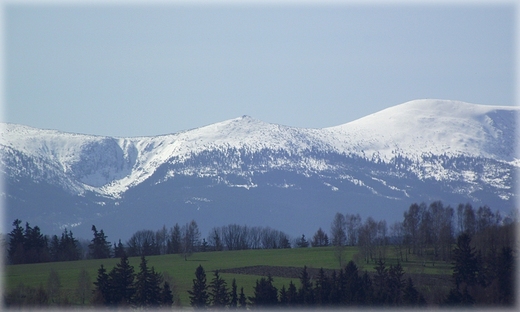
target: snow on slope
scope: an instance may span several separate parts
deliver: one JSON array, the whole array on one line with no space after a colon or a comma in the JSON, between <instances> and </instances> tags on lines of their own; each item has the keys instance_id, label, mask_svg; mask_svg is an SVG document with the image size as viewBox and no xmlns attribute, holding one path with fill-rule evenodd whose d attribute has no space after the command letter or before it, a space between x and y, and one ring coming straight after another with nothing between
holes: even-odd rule
<instances>
[{"instance_id":1,"label":"snow on slope","mask_svg":"<svg viewBox=\"0 0 520 312\"><path fill-rule=\"evenodd\" d=\"M191 155L210 150L218 150L222 151L230 148L245 149L252 153L265 149L289 151L291 153L297 153L303 150L319 147L325 150L332 149L331 143L323 139L322 131L315 129L302 129L266 123L247 116L237 118L213 124L203 127L175 134L153 137L132 138L127 140L132 142L138 151L139 157L131 174L121 179L113 181L102 187L103 193L116 197L129 188L142 182L152 175L159 166L173 158L180 162L188 159Z\"/></svg>"},{"instance_id":2,"label":"snow on slope","mask_svg":"<svg viewBox=\"0 0 520 312\"><path fill-rule=\"evenodd\" d=\"M7 123L0 137L0 144L21 151L25 154L37 158L48 158L66 173L71 173L84 187L112 197L118 197L129 188L142 182L152 175L159 166L173 159L181 162L200 152L209 150L244 149L252 153L263 149L283 150L289 153L299 153L305 150L316 149L341 153L352 153L369 157L375 154L386 160L390 159L397 153L413 158L420 157L424 153L481 156L509 162L518 159L513 148L519 140L514 131L519 108L477 105L454 101L434 100L417 100L398 105L343 125L321 129L304 129L266 123L246 116L179 133L152 137L114 138L64 133L52 130L42 130Z\"/></svg>"},{"instance_id":3,"label":"snow on slope","mask_svg":"<svg viewBox=\"0 0 520 312\"><path fill-rule=\"evenodd\" d=\"M515 147L520 140L515 130L520 107L479 105L456 101L442 100L415 100L392 107L367 116L346 124L325 129L332 132L340 141L338 149L362 151L368 156L378 154L384 159L390 159L397 153L410 156L418 156L422 154L479 156L503 161L512 162L520 158L515 153Z\"/></svg>"}]
</instances>

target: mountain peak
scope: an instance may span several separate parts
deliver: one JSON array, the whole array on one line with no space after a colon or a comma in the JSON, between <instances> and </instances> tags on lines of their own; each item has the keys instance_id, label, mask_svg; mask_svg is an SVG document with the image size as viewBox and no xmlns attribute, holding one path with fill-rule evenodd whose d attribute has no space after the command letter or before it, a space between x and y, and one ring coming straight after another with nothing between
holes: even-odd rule
<instances>
[{"instance_id":1,"label":"mountain peak","mask_svg":"<svg viewBox=\"0 0 520 312\"><path fill-rule=\"evenodd\" d=\"M469 103L458 101L431 99L424 99L411 101L391 107L340 126L327 129L341 133L347 138L351 145L355 145L366 153L384 155L391 158L396 152L419 155L426 153L440 155L444 154L459 155L463 154L486 157L507 161L511 161L516 158L514 147L520 140L515 132L517 122L516 118L520 111L520 107L483 105Z\"/></svg>"}]
</instances>

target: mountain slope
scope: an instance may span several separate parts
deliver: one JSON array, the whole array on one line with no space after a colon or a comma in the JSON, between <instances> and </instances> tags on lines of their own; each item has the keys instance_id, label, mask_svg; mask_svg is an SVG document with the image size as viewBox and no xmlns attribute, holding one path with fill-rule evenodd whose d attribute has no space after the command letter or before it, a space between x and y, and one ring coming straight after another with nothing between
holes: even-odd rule
<instances>
[{"instance_id":1,"label":"mountain slope","mask_svg":"<svg viewBox=\"0 0 520 312\"><path fill-rule=\"evenodd\" d=\"M6 179L6 222L23 215L25 220L40 220L42 227L56 232L61 227L74 225L80 233L87 235L91 223L106 224L124 238L136 231L135 224L148 224L150 229L186 222L193 218L207 228L232 222L274 226L278 222L288 232L297 235L302 231L309 235L319 227L328 228L335 211L372 213L377 218L398 219L411 202L441 200L451 203L472 202L478 205L486 204L506 212L514 206L516 175L520 162L515 150L519 137L515 131L519 111L517 107L488 106L441 100L417 100L398 105L343 125L321 129L304 129L266 123L246 116L179 133L152 137L117 138L72 134L5 123L0 138L2 171ZM118 220L125 219L127 224L114 226Z\"/></svg>"},{"instance_id":2,"label":"mountain slope","mask_svg":"<svg viewBox=\"0 0 520 312\"><path fill-rule=\"evenodd\" d=\"M438 100L416 100L392 107L341 126L328 128L346 139L346 145L353 145L367 153L378 153L390 158L397 153L409 155L434 154L462 155L491 158L503 161L512 161L519 158L516 154L515 147L518 141L518 136L515 131L519 107L479 105L456 101Z\"/></svg>"}]
</instances>

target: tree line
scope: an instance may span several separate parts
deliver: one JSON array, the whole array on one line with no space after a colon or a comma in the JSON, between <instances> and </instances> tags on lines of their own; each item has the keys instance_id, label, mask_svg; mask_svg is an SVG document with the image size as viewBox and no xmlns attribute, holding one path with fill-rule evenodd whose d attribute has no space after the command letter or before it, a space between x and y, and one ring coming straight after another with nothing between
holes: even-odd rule
<instances>
[{"instance_id":1,"label":"tree line","mask_svg":"<svg viewBox=\"0 0 520 312\"><path fill-rule=\"evenodd\" d=\"M136 231L124 244L120 240L112 245L102 229L98 231L95 225L92 226L93 237L86 245L82 245L74 236L72 231L65 229L60 237L54 235L50 237L41 233L39 226L31 227L27 222L24 229L21 225L22 221L17 218L13 223L13 229L8 235L7 254L7 264L21 264L60 261L70 261L84 259L120 258L124 254L130 257L170 254L180 254L186 257L196 252L249 249L264 249L291 248L290 236L281 231L266 227L240 225L234 224L212 228L207 238L203 238L197 224L194 220L181 226L177 223L168 230L165 225L157 231L147 230Z\"/></svg>"},{"instance_id":2,"label":"tree line","mask_svg":"<svg viewBox=\"0 0 520 312\"><path fill-rule=\"evenodd\" d=\"M411 278L405 279L403 270L399 263L395 266L385 267L384 261L380 260L375 268L377 273L371 275L365 270L362 274L353 261L349 261L346 266L338 271L334 270L329 275L321 268L315 280L311 279L305 265L302 270L299 278L300 282L298 288L291 280L287 288L284 284L280 290L273 285L273 276L263 277L256 281L253 291L253 296L246 297L242 286L238 294L235 278L230 289L227 283L220 275L218 270L214 271L212 281L207 284L206 273L201 264L196 269L192 287L188 292L190 296L190 304L195 309L214 308L218 309L277 308L320 308L382 306L397 307L401 306L418 307L426 305L424 297L415 287Z\"/></svg>"},{"instance_id":3,"label":"tree line","mask_svg":"<svg viewBox=\"0 0 520 312\"><path fill-rule=\"evenodd\" d=\"M473 236L473 242L484 254L498 250L503 246L511 246L514 238L512 230L513 219L509 217L503 218L498 211L493 213L487 205L475 209L469 204L459 204L456 209L449 206L445 206L438 200L429 205L413 203L403 214L403 220L395 222L389 226L385 220L377 221L370 217L363 221L359 214L346 214L336 213L331 223L329 235L320 227L308 242L304 234L300 238L294 240L284 232L267 227L263 227L232 224L212 228L204 239L194 219L182 226L177 223L168 230L165 225L157 231L147 230L140 230L134 233L128 241L111 244L102 230L98 231L94 225L92 227L93 237L83 249L71 231L65 229L61 236L54 235L50 238L42 234L38 226L32 227L28 224L23 228L20 220L16 219L13 223L13 229L9 234L7 255L9 264L78 260L85 258L101 259L111 257L120 258L124 252L128 257L168 254L181 254L186 257L195 252L250 249L269 249L278 248L335 246L340 266L344 265L342 246L359 246L360 256L367 263L386 258L390 248L394 248L394 253L399 254L399 261L407 261L410 254L434 261L451 261L452 249L456 235L466 232Z\"/></svg>"}]
</instances>

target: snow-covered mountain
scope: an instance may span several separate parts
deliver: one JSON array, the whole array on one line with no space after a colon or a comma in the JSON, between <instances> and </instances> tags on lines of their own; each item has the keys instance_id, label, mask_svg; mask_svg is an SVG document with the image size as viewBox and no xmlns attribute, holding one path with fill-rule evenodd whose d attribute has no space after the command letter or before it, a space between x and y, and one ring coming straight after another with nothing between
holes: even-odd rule
<instances>
[{"instance_id":1,"label":"snow-covered mountain","mask_svg":"<svg viewBox=\"0 0 520 312\"><path fill-rule=\"evenodd\" d=\"M440 200L452 205L469 202L475 205L485 205L508 212L514 207L518 194L515 188L520 161L516 150L519 140L516 123L520 112L519 107L489 106L442 100L417 100L398 105L343 125L320 129L304 129L266 123L246 116L179 133L152 137L117 138L74 134L32 128L14 124L3 124L0 139L2 169L5 179L5 228L16 217L57 233L66 226L86 237L92 224L105 229L106 233L125 239L135 231L145 228L156 230L164 224L168 227L195 219L203 229L233 223L271 226L296 235L312 235L319 227L328 228L336 211L355 213L389 221L400 219L404 210L413 202Z\"/></svg>"}]
</instances>

